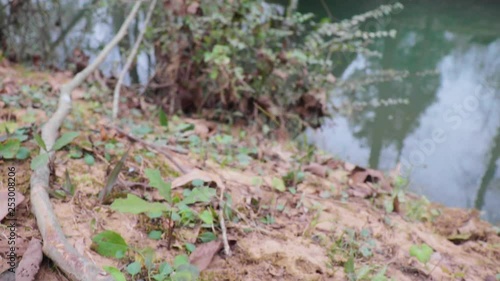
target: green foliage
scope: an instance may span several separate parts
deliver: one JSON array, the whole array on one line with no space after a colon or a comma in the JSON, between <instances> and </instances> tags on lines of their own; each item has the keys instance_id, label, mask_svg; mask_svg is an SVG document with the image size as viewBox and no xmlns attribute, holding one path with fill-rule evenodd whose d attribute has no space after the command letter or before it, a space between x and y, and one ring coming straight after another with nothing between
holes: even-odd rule
<instances>
[{"instance_id":1,"label":"green foliage","mask_svg":"<svg viewBox=\"0 0 500 281\"><path fill-rule=\"evenodd\" d=\"M48 164L49 158L48 152L54 152L61 149L73 141L77 137L79 136L80 132L67 132L57 139L51 149L48 151L45 143L40 136L35 134L34 138L37 143L40 147L40 154L32 159L31 165L31 169L34 170L44 165Z\"/></svg>"},{"instance_id":2,"label":"green foliage","mask_svg":"<svg viewBox=\"0 0 500 281\"><path fill-rule=\"evenodd\" d=\"M59 150L73 141L73 139L74 139L79 136L79 132L66 132L68 133L64 133L61 137L57 139L52 147L51 151L55 151ZM45 144L44 146L42 146L45 147L46 150Z\"/></svg>"},{"instance_id":3,"label":"green foliage","mask_svg":"<svg viewBox=\"0 0 500 281\"><path fill-rule=\"evenodd\" d=\"M188 7L167 7L157 16L155 25L161 25L152 36L161 43L157 56L167 58L163 72L174 73L169 81L163 81L177 86L171 89L193 93L191 100L191 107L198 111L205 108L215 109L214 113L222 118L230 120L236 117L243 118L257 110L260 116L271 121L274 127L285 125L289 127L302 128L305 123L314 126L319 125L319 118L327 114L326 109L327 93L337 86L332 72L337 56L352 52L374 54L365 46L375 38L394 36L396 31L365 32L360 25L369 19L388 15L392 10L401 8L402 4L385 5L373 11L336 23L325 22L315 23L312 14L302 14L291 10L285 14L281 6L261 0L238 0L234 1L201 1L198 12L184 12Z\"/></svg>"},{"instance_id":4,"label":"green foliage","mask_svg":"<svg viewBox=\"0 0 500 281\"><path fill-rule=\"evenodd\" d=\"M104 266L103 269L113 277L115 281L126 281L126 278L124 274L118 269L114 267L110 266Z\"/></svg>"},{"instance_id":5,"label":"green foliage","mask_svg":"<svg viewBox=\"0 0 500 281\"><path fill-rule=\"evenodd\" d=\"M105 197L110 194L118 178L118 176L124 164L126 159L128 156L129 151L127 151L127 152L123 154L121 158L115 166L111 172L107 180L106 184L99 194L98 198L101 203Z\"/></svg>"},{"instance_id":6,"label":"green foliage","mask_svg":"<svg viewBox=\"0 0 500 281\"><path fill-rule=\"evenodd\" d=\"M283 192L287 189L286 188L284 181L280 178L274 177L272 179L272 183L271 183L273 188L279 191Z\"/></svg>"},{"instance_id":7,"label":"green foliage","mask_svg":"<svg viewBox=\"0 0 500 281\"><path fill-rule=\"evenodd\" d=\"M349 280L373 280L377 276L378 280L388 280L381 278L385 278L385 270L383 269L376 272L377 266L364 266L356 270L356 262L360 260L366 260L373 257L376 245L376 241L372 237L371 231L366 227L358 232L352 229L346 229L341 236L331 246L328 254L333 263L337 264L338 263L343 264L345 272Z\"/></svg>"},{"instance_id":8,"label":"green foliage","mask_svg":"<svg viewBox=\"0 0 500 281\"><path fill-rule=\"evenodd\" d=\"M431 247L424 243L425 244L417 245L412 245L409 250L410 256L415 257L421 262L425 264L429 261L434 251Z\"/></svg>"},{"instance_id":9,"label":"green foliage","mask_svg":"<svg viewBox=\"0 0 500 281\"><path fill-rule=\"evenodd\" d=\"M168 206L164 204L156 202L149 202L144 200L133 194L127 194L127 199L116 199L111 205L111 209L117 211L124 213L138 214L143 213L150 213L165 212L169 210Z\"/></svg>"},{"instance_id":10,"label":"green foliage","mask_svg":"<svg viewBox=\"0 0 500 281\"><path fill-rule=\"evenodd\" d=\"M170 204L172 204L171 191L171 184L169 183L164 182L159 171L160 170L146 169L145 174L149 181L149 183L152 187L157 188L161 196Z\"/></svg>"},{"instance_id":11,"label":"green foliage","mask_svg":"<svg viewBox=\"0 0 500 281\"><path fill-rule=\"evenodd\" d=\"M160 240L161 238L162 232L158 230L154 230L152 231L148 234L148 236L149 238L155 240Z\"/></svg>"},{"instance_id":12,"label":"green foliage","mask_svg":"<svg viewBox=\"0 0 500 281\"><path fill-rule=\"evenodd\" d=\"M124 257L127 250L128 250L128 246L124 239L118 233L111 231L103 231L92 238L93 243L92 248L101 255L107 257L112 257L120 259Z\"/></svg>"},{"instance_id":13,"label":"green foliage","mask_svg":"<svg viewBox=\"0 0 500 281\"><path fill-rule=\"evenodd\" d=\"M126 269L129 274L133 276L139 273L140 273L141 269L141 264L139 262L135 261L136 262L133 262L128 265L127 265Z\"/></svg>"},{"instance_id":14,"label":"green foliage","mask_svg":"<svg viewBox=\"0 0 500 281\"><path fill-rule=\"evenodd\" d=\"M84 157L84 161L87 165L92 166L95 164L95 159L91 154L85 153Z\"/></svg>"},{"instance_id":15,"label":"green foliage","mask_svg":"<svg viewBox=\"0 0 500 281\"><path fill-rule=\"evenodd\" d=\"M6 159L14 159L19 150L21 142L19 140L15 139L8 139L2 144L0 144L0 156L1 156Z\"/></svg>"},{"instance_id":16,"label":"green foliage","mask_svg":"<svg viewBox=\"0 0 500 281\"><path fill-rule=\"evenodd\" d=\"M160 110L159 113L159 121L161 126L169 128L168 127L168 120L166 115L164 111L162 110Z\"/></svg>"}]
</instances>

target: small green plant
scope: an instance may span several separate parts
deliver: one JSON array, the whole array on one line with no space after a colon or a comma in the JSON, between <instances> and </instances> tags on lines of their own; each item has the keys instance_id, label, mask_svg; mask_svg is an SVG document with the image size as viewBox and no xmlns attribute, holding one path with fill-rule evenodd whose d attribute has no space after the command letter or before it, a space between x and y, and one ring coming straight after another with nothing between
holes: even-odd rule
<instances>
[{"instance_id":1,"label":"small green plant","mask_svg":"<svg viewBox=\"0 0 500 281\"><path fill-rule=\"evenodd\" d=\"M154 250L150 248L140 249L135 249L129 246L120 234L108 230L97 234L92 239L93 243L91 248L103 256L118 259L125 259L127 251L131 250L136 253L136 260L128 264L125 268L126 273L131 276L132 280L139 280L144 267L148 280L163 281L179 281L184 280L193 281L198 279L200 272L197 267L189 263L189 259L187 255L181 254L175 256L172 265L166 262L159 263L155 263L156 259ZM115 267L105 266L104 270L112 275L115 280L119 281L130 280L126 278L126 275Z\"/></svg>"},{"instance_id":2,"label":"small green plant","mask_svg":"<svg viewBox=\"0 0 500 281\"><path fill-rule=\"evenodd\" d=\"M172 196L171 187L171 183L166 183L162 178L159 170L153 169L146 169L145 173L150 185L158 190L160 195L165 199L166 203L154 202L148 202L132 194L128 194L126 199L117 199L111 204L111 209L125 213L140 214L146 214L151 218L166 217L169 227L167 236L169 248L172 238L174 229L176 225L191 225L198 220L204 223L204 226L211 227L213 226L215 219L214 211L211 209L206 209L199 214L188 206L197 203L209 203L216 194L216 190L205 185L202 180L194 180L192 183L193 189L184 189L182 199L178 196Z\"/></svg>"},{"instance_id":3,"label":"small green plant","mask_svg":"<svg viewBox=\"0 0 500 281\"><path fill-rule=\"evenodd\" d=\"M265 224L269 224L267 225L273 224L275 223L275 219L273 215L269 214L266 215L266 216L261 219L261 221Z\"/></svg>"},{"instance_id":4,"label":"small green plant","mask_svg":"<svg viewBox=\"0 0 500 281\"><path fill-rule=\"evenodd\" d=\"M37 143L40 147L40 154L32 159L31 165L31 169L34 170L41 166L46 165L49 161L49 152L54 152L59 150L73 141L77 137L79 136L79 132L67 132L57 139L53 145L50 150L47 150L46 144L40 136L35 134L34 138Z\"/></svg>"},{"instance_id":5,"label":"small green plant","mask_svg":"<svg viewBox=\"0 0 500 281\"><path fill-rule=\"evenodd\" d=\"M27 159L30 155L30 151L28 148L21 146L22 142L28 139L27 130L29 129L25 128L21 128L17 129L11 134L9 131L9 127L7 124L3 124L3 129L7 132L7 136L0 136L0 158L6 159L8 160L12 159L23 160Z\"/></svg>"},{"instance_id":6,"label":"small green plant","mask_svg":"<svg viewBox=\"0 0 500 281\"><path fill-rule=\"evenodd\" d=\"M371 233L369 229L365 228L358 232L352 229L345 229L343 233L333 244L330 248L328 255L334 264L343 264L345 272L350 280L373 280L369 278L376 268L366 266L357 270L355 268L355 261L362 259L366 260L372 257L376 246L375 240L371 237Z\"/></svg>"},{"instance_id":7,"label":"small green plant","mask_svg":"<svg viewBox=\"0 0 500 281\"><path fill-rule=\"evenodd\" d=\"M409 250L410 256L414 257L418 260L425 265L430 261L431 256L434 252L432 248L426 244L424 243L425 244L417 245L412 245Z\"/></svg>"}]
</instances>

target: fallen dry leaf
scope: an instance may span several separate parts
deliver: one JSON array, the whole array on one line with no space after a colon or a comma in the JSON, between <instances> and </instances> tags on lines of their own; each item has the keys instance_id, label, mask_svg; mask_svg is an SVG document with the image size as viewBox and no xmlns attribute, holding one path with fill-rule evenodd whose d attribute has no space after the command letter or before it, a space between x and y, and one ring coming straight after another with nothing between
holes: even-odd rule
<instances>
[{"instance_id":1,"label":"fallen dry leaf","mask_svg":"<svg viewBox=\"0 0 500 281\"><path fill-rule=\"evenodd\" d=\"M34 238L29 242L27 249L22 258L16 271L16 281L30 281L35 280L35 277L40 267L43 257L41 240Z\"/></svg>"},{"instance_id":2,"label":"fallen dry leaf","mask_svg":"<svg viewBox=\"0 0 500 281\"><path fill-rule=\"evenodd\" d=\"M353 171L357 166L351 163L345 162L344 163L344 169L349 172Z\"/></svg>"},{"instance_id":3,"label":"fallen dry leaf","mask_svg":"<svg viewBox=\"0 0 500 281\"><path fill-rule=\"evenodd\" d=\"M1 221L7 216L9 212L9 208L8 204L14 202L16 206L18 206L23 202L25 198L22 193L18 192L15 192L15 201L12 201L12 199L9 200L9 195L7 190L4 190L0 191L0 221Z\"/></svg>"},{"instance_id":4,"label":"fallen dry leaf","mask_svg":"<svg viewBox=\"0 0 500 281\"><path fill-rule=\"evenodd\" d=\"M312 163L304 167L304 171L309 172L320 177L326 177L327 175L327 167L317 163Z\"/></svg>"},{"instance_id":5,"label":"fallen dry leaf","mask_svg":"<svg viewBox=\"0 0 500 281\"><path fill-rule=\"evenodd\" d=\"M367 169L357 166L350 172L349 178L349 184L352 189L348 191L354 196L366 198L372 196L376 193L374 186L374 184L379 184L381 188L385 191L390 191L391 187L389 183L385 178L382 172L375 170L371 169Z\"/></svg>"},{"instance_id":6,"label":"fallen dry leaf","mask_svg":"<svg viewBox=\"0 0 500 281\"><path fill-rule=\"evenodd\" d=\"M217 175L213 173L209 173L198 169L194 169L188 173L177 178L172 181L172 185L171 188L173 189L187 184L192 182L194 180L199 179L204 181L205 182L215 182L216 184L219 188L223 188L224 186L220 177Z\"/></svg>"},{"instance_id":7,"label":"fallen dry leaf","mask_svg":"<svg viewBox=\"0 0 500 281\"><path fill-rule=\"evenodd\" d=\"M221 240L212 241L207 243L202 244L196 247L195 251L190 255L189 259L190 263L194 265L201 271L205 270L209 265L213 258L222 248L223 245Z\"/></svg>"}]
</instances>

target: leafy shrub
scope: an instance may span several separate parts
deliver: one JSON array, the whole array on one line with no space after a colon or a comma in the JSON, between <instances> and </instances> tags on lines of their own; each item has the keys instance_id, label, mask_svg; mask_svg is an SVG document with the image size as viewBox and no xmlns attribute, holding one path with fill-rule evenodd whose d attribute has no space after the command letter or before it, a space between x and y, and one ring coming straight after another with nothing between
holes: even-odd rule
<instances>
[{"instance_id":1,"label":"leafy shrub","mask_svg":"<svg viewBox=\"0 0 500 281\"><path fill-rule=\"evenodd\" d=\"M167 1L156 18L155 26L159 27L151 34L156 42L157 73L152 81L160 85L152 94L172 112L181 109L186 112L201 112L208 109L208 117L225 118L230 121L235 118L262 117L273 122L274 127L303 128L305 124L315 127L320 126L320 118L330 113L326 106L328 95L338 84L332 72L336 55L353 52L374 55L366 46L372 39L395 35L395 31L364 32L360 26L369 19L385 16L394 9L402 7L399 3L382 6L375 10L337 23L326 22L314 23L312 14L301 14L290 7L286 10L281 6L268 3L262 0L214 0L197 2L183 1Z\"/></svg>"}]
</instances>

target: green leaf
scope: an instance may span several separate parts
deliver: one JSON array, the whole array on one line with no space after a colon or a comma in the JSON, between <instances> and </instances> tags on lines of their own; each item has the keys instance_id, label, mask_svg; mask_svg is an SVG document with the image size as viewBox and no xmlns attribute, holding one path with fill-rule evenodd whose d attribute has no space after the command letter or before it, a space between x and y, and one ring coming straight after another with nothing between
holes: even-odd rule
<instances>
[{"instance_id":1,"label":"green leaf","mask_svg":"<svg viewBox=\"0 0 500 281\"><path fill-rule=\"evenodd\" d=\"M116 165L113 169L108 178L105 186L101 191L98 198L101 203L105 197L110 194L118 178L118 176L121 170L128 155L129 151L128 149L122 156L118 163Z\"/></svg>"},{"instance_id":2,"label":"green leaf","mask_svg":"<svg viewBox=\"0 0 500 281\"><path fill-rule=\"evenodd\" d=\"M280 178L274 177L272 179L272 187L279 191L284 192L286 189L284 181Z\"/></svg>"},{"instance_id":3,"label":"green leaf","mask_svg":"<svg viewBox=\"0 0 500 281\"><path fill-rule=\"evenodd\" d=\"M42 152L41 154L32 159L31 164L30 166L32 170L35 170L44 165L48 164L49 160L49 156L47 152Z\"/></svg>"},{"instance_id":4,"label":"green leaf","mask_svg":"<svg viewBox=\"0 0 500 281\"><path fill-rule=\"evenodd\" d=\"M410 248L410 256L415 257L421 262L425 264L430 260L432 253L433 255L433 250L431 247L424 243L425 244L417 245L412 245Z\"/></svg>"},{"instance_id":5,"label":"green leaf","mask_svg":"<svg viewBox=\"0 0 500 281\"><path fill-rule=\"evenodd\" d=\"M2 144L0 144L0 156L1 156L6 159L14 159L19 150L21 142L17 139L8 139Z\"/></svg>"},{"instance_id":6,"label":"green leaf","mask_svg":"<svg viewBox=\"0 0 500 281\"><path fill-rule=\"evenodd\" d=\"M129 249L127 244L120 234L116 233L117 232L107 230L100 233L96 235L92 238L93 244L93 249L101 255L107 257L123 257L125 253Z\"/></svg>"},{"instance_id":7,"label":"green leaf","mask_svg":"<svg viewBox=\"0 0 500 281\"><path fill-rule=\"evenodd\" d=\"M176 270L179 266L189 264L189 259L187 255L181 254L183 255L179 255L175 256L174 261L174 267Z\"/></svg>"},{"instance_id":8,"label":"green leaf","mask_svg":"<svg viewBox=\"0 0 500 281\"><path fill-rule=\"evenodd\" d=\"M192 181L193 188L194 187L201 187L203 186L205 182L203 180L199 179L196 179Z\"/></svg>"},{"instance_id":9,"label":"green leaf","mask_svg":"<svg viewBox=\"0 0 500 281\"><path fill-rule=\"evenodd\" d=\"M199 216L200 219L206 224L212 225L214 222L212 212L208 210L204 210Z\"/></svg>"},{"instance_id":10,"label":"green leaf","mask_svg":"<svg viewBox=\"0 0 500 281\"><path fill-rule=\"evenodd\" d=\"M173 268L168 263L164 262L165 263L160 264L159 269L160 274L167 276L173 272Z\"/></svg>"},{"instance_id":11,"label":"green leaf","mask_svg":"<svg viewBox=\"0 0 500 281\"><path fill-rule=\"evenodd\" d=\"M180 132L181 132L181 133L186 131L193 130L195 128L194 124L188 123L184 123L179 125L175 128L175 131Z\"/></svg>"},{"instance_id":12,"label":"green leaf","mask_svg":"<svg viewBox=\"0 0 500 281\"><path fill-rule=\"evenodd\" d=\"M111 266L104 266L103 269L113 277L115 281L126 281L125 275L116 268Z\"/></svg>"},{"instance_id":13,"label":"green leaf","mask_svg":"<svg viewBox=\"0 0 500 281\"><path fill-rule=\"evenodd\" d=\"M39 134L34 134L34 138L38 145L45 151L47 151L46 145L45 143Z\"/></svg>"},{"instance_id":14,"label":"green leaf","mask_svg":"<svg viewBox=\"0 0 500 281\"><path fill-rule=\"evenodd\" d=\"M162 231L156 230L152 230L154 231L151 231L148 235L149 238L155 240L159 240L161 239Z\"/></svg>"},{"instance_id":15,"label":"green leaf","mask_svg":"<svg viewBox=\"0 0 500 281\"><path fill-rule=\"evenodd\" d=\"M167 277L173 272L173 268L167 263L165 262L159 265L159 273L155 275L153 275L153 279L157 281L163 281L167 280Z\"/></svg>"},{"instance_id":16,"label":"green leaf","mask_svg":"<svg viewBox=\"0 0 500 281\"><path fill-rule=\"evenodd\" d=\"M134 262L129 264L126 268L127 272L131 275L133 276L137 274L141 271L141 267L142 267L140 263L136 261Z\"/></svg>"},{"instance_id":17,"label":"green leaf","mask_svg":"<svg viewBox=\"0 0 500 281\"><path fill-rule=\"evenodd\" d=\"M193 265L189 264L183 264L176 268L176 273L172 275L172 281L190 281L199 280L199 275L200 273L197 267Z\"/></svg>"},{"instance_id":18,"label":"green leaf","mask_svg":"<svg viewBox=\"0 0 500 281\"><path fill-rule=\"evenodd\" d=\"M78 132L68 132L64 134L63 134L60 138L56 140L51 150L54 151L56 151L62 148L73 141L73 139L74 139L79 136L80 133Z\"/></svg>"},{"instance_id":19,"label":"green leaf","mask_svg":"<svg viewBox=\"0 0 500 281\"><path fill-rule=\"evenodd\" d=\"M187 205L192 204L199 202L203 202L206 203L210 202L212 198L216 195L216 191L214 188L204 187L199 187L201 188L196 187L186 196L182 202Z\"/></svg>"},{"instance_id":20,"label":"green leaf","mask_svg":"<svg viewBox=\"0 0 500 281\"><path fill-rule=\"evenodd\" d=\"M162 109L160 109L159 114L159 121L161 126L168 127L168 121L167 117L165 113Z\"/></svg>"},{"instance_id":21,"label":"green leaf","mask_svg":"<svg viewBox=\"0 0 500 281\"><path fill-rule=\"evenodd\" d=\"M149 181L149 183L152 187L157 188L161 196L170 204L172 204L171 191L171 183L166 183L161 176L161 175L158 169L145 169L145 174Z\"/></svg>"},{"instance_id":22,"label":"green leaf","mask_svg":"<svg viewBox=\"0 0 500 281\"><path fill-rule=\"evenodd\" d=\"M148 271L152 271L150 270L155 266L154 262L155 260L156 254L155 250L150 247L143 248L145 249L140 250L140 254L144 257L144 263Z\"/></svg>"},{"instance_id":23,"label":"green leaf","mask_svg":"<svg viewBox=\"0 0 500 281\"><path fill-rule=\"evenodd\" d=\"M25 159L29 158L30 154L30 150L28 148L24 147L20 147L16 155L16 159L21 160L25 160Z\"/></svg>"},{"instance_id":24,"label":"green leaf","mask_svg":"<svg viewBox=\"0 0 500 281\"><path fill-rule=\"evenodd\" d=\"M142 213L157 212L164 212L168 211L167 205L160 203L156 202L152 203L144 200L135 195L131 194L127 194L127 199L116 199L110 206L112 210L118 211L124 213L138 214Z\"/></svg>"},{"instance_id":25,"label":"green leaf","mask_svg":"<svg viewBox=\"0 0 500 281\"><path fill-rule=\"evenodd\" d=\"M69 154L71 158L76 159L82 158L83 154L82 150L78 147L72 147L70 150Z\"/></svg>"},{"instance_id":26,"label":"green leaf","mask_svg":"<svg viewBox=\"0 0 500 281\"><path fill-rule=\"evenodd\" d=\"M198 238L204 243L205 243L216 240L217 238L217 236L212 232L203 232Z\"/></svg>"},{"instance_id":27,"label":"green leaf","mask_svg":"<svg viewBox=\"0 0 500 281\"><path fill-rule=\"evenodd\" d=\"M70 195L74 195L74 186L71 181L68 170L66 168L65 173L65 180L63 185L63 189L69 193Z\"/></svg>"},{"instance_id":28,"label":"green leaf","mask_svg":"<svg viewBox=\"0 0 500 281\"><path fill-rule=\"evenodd\" d=\"M87 154L87 152L84 157L84 161L87 165L91 166L95 164L95 159L91 154Z\"/></svg>"},{"instance_id":29,"label":"green leaf","mask_svg":"<svg viewBox=\"0 0 500 281\"><path fill-rule=\"evenodd\" d=\"M190 253L195 252L193 251L197 248L196 247L194 244L190 243L185 243L186 250Z\"/></svg>"},{"instance_id":30,"label":"green leaf","mask_svg":"<svg viewBox=\"0 0 500 281\"><path fill-rule=\"evenodd\" d=\"M135 126L132 130L132 133L137 136L142 137L154 131L149 126L141 125L137 125L139 126Z\"/></svg>"},{"instance_id":31,"label":"green leaf","mask_svg":"<svg viewBox=\"0 0 500 281\"><path fill-rule=\"evenodd\" d=\"M0 123L0 133L5 133L9 134L9 132L14 132L17 128L18 126L16 122L11 121L8 121Z\"/></svg>"},{"instance_id":32,"label":"green leaf","mask_svg":"<svg viewBox=\"0 0 500 281\"><path fill-rule=\"evenodd\" d=\"M344 265L344 272L349 275L355 272L354 265L354 258L352 257L350 257Z\"/></svg>"}]
</instances>

